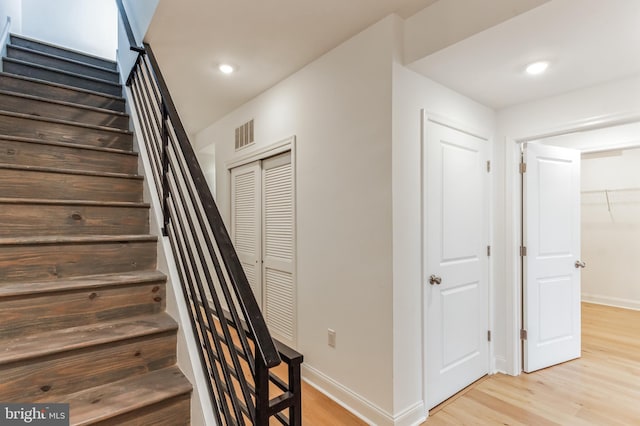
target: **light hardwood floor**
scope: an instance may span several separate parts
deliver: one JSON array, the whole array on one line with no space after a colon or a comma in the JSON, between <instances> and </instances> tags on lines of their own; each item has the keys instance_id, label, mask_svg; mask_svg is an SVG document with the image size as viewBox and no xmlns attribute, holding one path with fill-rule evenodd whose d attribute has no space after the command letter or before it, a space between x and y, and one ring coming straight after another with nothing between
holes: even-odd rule
<instances>
[{"instance_id":1,"label":"light hardwood floor","mask_svg":"<svg viewBox=\"0 0 640 426\"><path fill-rule=\"evenodd\" d=\"M450 425L608 425L640 425L640 312L584 303L582 312L583 324L582 358L530 374L525 374L515 377L499 374L487 377L472 385L463 392L432 410L430 418L422 425L427 426ZM304 425L317 425L348 426L366 424L306 384L303 390L303 403Z\"/></svg>"},{"instance_id":2,"label":"light hardwood floor","mask_svg":"<svg viewBox=\"0 0 640 426\"><path fill-rule=\"evenodd\" d=\"M640 311L635 311L582 303L582 358L533 373L513 377L500 374L489 377L474 384L461 395L437 407L424 425L430 426L460 424L475 425L640 425Z\"/></svg>"}]
</instances>

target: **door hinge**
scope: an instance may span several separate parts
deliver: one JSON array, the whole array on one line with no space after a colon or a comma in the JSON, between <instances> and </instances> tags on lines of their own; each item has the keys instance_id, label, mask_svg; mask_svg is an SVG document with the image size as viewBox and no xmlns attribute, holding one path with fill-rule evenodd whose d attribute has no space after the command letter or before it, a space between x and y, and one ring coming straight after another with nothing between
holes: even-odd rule
<instances>
[{"instance_id":1,"label":"door hinge","mask_svg":"<svg viewBox=\"0 0 640 426\"><path fill-rule=\"evenodd\" d=\"M487 172L490 172L491 170L491 161L486 161L486 168Z\"/></svg>"},{"instance_id":2,"label":"door hinge","mask_svg":"<svg viewBox=\"0 0 640 426\"><path fill-rule=\"evenodd\" d=\"M490 257L491 255L491 247L489 244L487 247L487 256Z\"/></svg>"},{"instance_id":3,"label":"door hinge","mask_svg":"<svg viewBox=\"0 0 640 426\"><path fill-rule=\"evenodd\" d=\"M527 169L527 167L526 163L522 162L519 165L519 172L522 174L526 173Z\"/></svg>"},{"instance_id":4,"label":"door hinge","mask_svg":"<svg viewBox=\"0 0 640 426\"><path fill-rule=\"evenodd\" d=\"M521 340L527 340L527 330L523 329L521 329L520 332L520 336Z\"/></svg>"},{"instance_id":5,"label":"door hinge","mask_svg":"<svg viewBox=\"0 0 640 426\"><path fill-rule=\"evenodd\" d=\"M527 256L527 250L526 246L521 246L520 249L520 256L523 257Z\"/></svg>"},{"instance_id":6,"label":"door hinge","mask_svg":"<svg viewBox=\"0 0 640 426\"><path fill-rule=\"evenodd\" d=\"M491 330L488 330L487 333L487 339L490 343L491 341Z\"/></svg>"}]
</instances>

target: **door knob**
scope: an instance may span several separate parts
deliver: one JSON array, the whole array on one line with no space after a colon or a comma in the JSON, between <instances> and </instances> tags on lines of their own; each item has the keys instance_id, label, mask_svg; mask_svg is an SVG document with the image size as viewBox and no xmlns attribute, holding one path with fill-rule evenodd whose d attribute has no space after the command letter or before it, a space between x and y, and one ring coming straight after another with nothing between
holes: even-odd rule
<instances>
[{"instance_id":1,"label":"door knob","mask_svg":"<svg viewBox=\"0 0 640 426\"><path fill-rule=\"evenodd\" d=\"M575 267L576 269L580 268L584 268L586 267L586 263L579 260L578 259L575 263Z\"/></svg>"},{"instance_id":2,"label":"door knob","mask_svg":"<svg viewBox=\"0 0 640 426\"><path fill-rule=\"evenodd\" d=\"M432 285L440 285L442 281L441 277L433 274L429 277L429 283Z\"/></svg>"}]
</instances>

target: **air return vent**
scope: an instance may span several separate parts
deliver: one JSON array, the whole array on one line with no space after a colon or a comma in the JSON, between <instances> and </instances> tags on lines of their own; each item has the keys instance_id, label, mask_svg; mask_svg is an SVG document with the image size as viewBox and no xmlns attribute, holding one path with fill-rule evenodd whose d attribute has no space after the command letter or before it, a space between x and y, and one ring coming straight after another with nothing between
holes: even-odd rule
<instances>
[{"instance_id":1,"label":"air return vent","mask_svg":"<svg viewBox=\"0 0 640 426\"><path fill-rule=\"evenodd\" d=\"M254 120L252 119L239 127L235 129L235 151L239 150L254 143Z\"/></svg>"}]
</instances>

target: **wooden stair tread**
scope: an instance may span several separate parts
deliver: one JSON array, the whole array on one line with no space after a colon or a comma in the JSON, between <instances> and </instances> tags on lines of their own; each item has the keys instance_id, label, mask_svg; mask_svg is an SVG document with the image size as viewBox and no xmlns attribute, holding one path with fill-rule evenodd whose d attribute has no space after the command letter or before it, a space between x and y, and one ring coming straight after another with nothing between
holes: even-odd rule
<instances>
[{"instance_id":1,"label":"wooden stair tread","mask_svg":"<svg viewBox=\"0 0 640 426\"><path fill-rule=\"evenodd\" d=\"M106 93L59 83L49 81L31 77L15 74L4 72L0 72L0 75L14 79L32 82L48 86L56 87L64 89L92 95L120 101L124 99L122 96L113 95Z\"/></svg>"},{"instance_id":2,"label":"wooden stair tread","mask_svg":"<svg viewBox=\"0 0 640 426\"><path fill-rule=\"evenodd\" d=\"M177 324L167 313L140 316L123 320L112 321L51 331L41 334L36 334L1 340L2 346L0 353L0 365L86 348L101 345L157 334L160 334L177 330Z\"/></svg>"},{"instance_id":3,"label":"wooden stair tread","mask_svg":"<svg viewBox=\"0 0 640 426\"><path fill-rule=\"evenodd\" d=\"M138 156L138 153L132 151L113 148L90 145L84 145L77 143L69 143L58 141L54 141L32 138L0 134L0 140L21 142L45 145L88 150L109 153L114 153L134 156Z\"/></svg>"},{"instance_id":4,"label":"wooden stair tread","mask_svg":"<svg viewBox=\"0 0 640 426\"><path fill-rule=\"evenodd\" d=\"M0 197L0 204L27 204L58 205L96 206L109 207L120 207L143 208L149 208L151 204L147 203L126 202L110 201L100 201L80 200L48 199L24 198L10 198Z\"/></svg>"},{"instance_id":5,"label":"wooden stair tread","mask_svg":"<svg viewBox=\"0 0 640 426\"><path fill-rule=\"evenodd\" d=\"M9 245L40 245L63 244L101 243L124 242L142 242L157 241L156 235L91 235L89 236L40 236L24 237L0 238L0 246Z\"/></svg>"},{"instance_id":6,"label":"wooden stair tread","mask_svg":"<svg viewBox=\"0 0 640 426\"><path fill-rule=\"evenodd\" d=\"M164 274L156 270L150 270L135 272L93 275L73 277L54 280L27 282L12 282L0 284L0 298L4 298L37 294L64 292L72 290L111 287L123 285L129 285L158 282L163 282L167 279Z\"/></svg>"},{"instance_id":7,"label":"wooden stair tread","mask_svg":"<svg viewBox=\"0 0 640 426\"><path fill-rule=\"evenodd\" d=\"M82 58L62 51L66 48L42 43L52 49L17 42L8 45L14 58L3 57L6 72L0 72L0 145L4 154L0 158L0 172L3 181L0 208L7 232L0 233L0 299L6 319L0 330L0 393L6 401L66 402L70 404L70 425L106 424L189 424L192 386L178 368L176 351L178 323L166 313L167 277L157 269L157 236L149 234L149 203L143 202L143 176L138 175L137 153L133 151L133 133L129 128L119 73L116 65Z\"/></svg>"},{"instance_id":8,"label":"wooden stair tread","mask_svg":"<svg viewBox=\"0 0 640 426\"><path fill-rule=\"evenodd\" d=\"M76 60L47 52L45 52L22 46L14 44L9 44L6 46L12 49L19 50L25 52L35 55L47 57L66 62L82 66L89 68L98 70L117 75L120 73L116 70L89 63Z\"/></svg>"},{"instance_id":9,"label":"wooden stair tread","mask_svg":"<svg viewBox=\"0 0 640 426\"><path fill-rule=\"evenodd\" d=\"M71 394L64 400L70 404L70 417L73 425L88 425L111 418L182 395L189 394L193 387L177 367L173 366L115 382Z\"/></svg>"},{"instance_id":10,"label":"wooden stair tread","mask_svg":"<svg viewBox=\"0 0 640 426\"><path fill-rule=\"evenodd\" d=\"M81 104L58 100L53 99L40 96L34 96L32 95L4 90L0 90L0 94L25 99L37 101L59 105L81 109L112 115L123 117L128 117L127 113L118 111Z\"/></svg>"},{"instance_id":11,"label":"wooden stair tread","mask_svg":"<svg viewBox=\"0 0 640 426\"><path fill-rule=\"evenodd\" d=\"M39 64L26 61L19 59L7 57L2 57L3 61L27 66L40 69L46 70L52 72L70 76L114 87L121 88L122 84L91 76L89 76L69 71L47 66Z\"/></svg>"},{"instance_id":12,"label":"wooden stair tread","mask_svg":"<svg viewBox=\"0 0 640 426\"><path fill-rule=\"evenodd\" d=\"M52 48L55 50L59 50L83 58L83 60L91 59L96 60L99 62L105 63L113 70L117 70L117 62L111 59L67 47L54 44L45 41L14 33L10 33L10 44L14 46L20 46L29 48L37 51L41 51L34 47L21 45L21 42L27 42L47 48Z\"/></svg>"},{"instance_id":13,"label":"wooden stair tread","mask_svg":"<svg viewBox=\"0 0 640 426\"><path fill-rule=\"evenodd\" d=\"M144 176L119 173L107 172L97 172L91 171L48 167L25 165L19 165L0 163L0 169L4 169L28 171L35 171L49 173L78 175L104 177L118 178L138 180L144 180Z\"/></svg>"},{"instance_id":14,"label":"wooden stair tread","mask_svg":"<svg viewBox=\"0 0 640 426\"><path fill-rule=\"evenodd\" d=\"M103 131L126 135L133 135L132 131L114 128L110 127L100 126L88 124L65 120L31 115L6 111L0 111L0 115L19 118L27 119L51 123L67 125L77 127Z\"/></svg>"}]
</instances>

